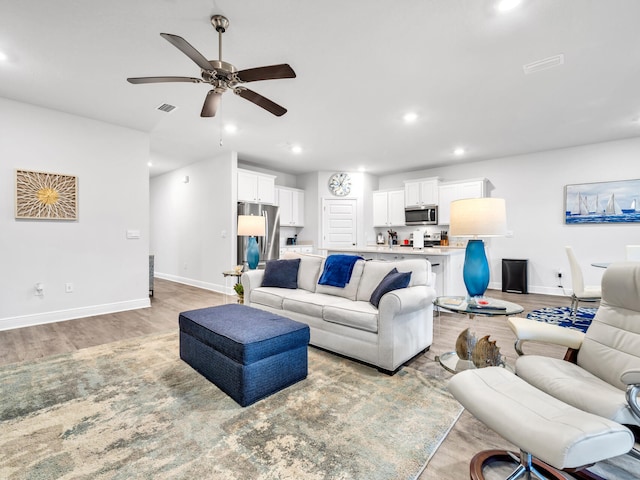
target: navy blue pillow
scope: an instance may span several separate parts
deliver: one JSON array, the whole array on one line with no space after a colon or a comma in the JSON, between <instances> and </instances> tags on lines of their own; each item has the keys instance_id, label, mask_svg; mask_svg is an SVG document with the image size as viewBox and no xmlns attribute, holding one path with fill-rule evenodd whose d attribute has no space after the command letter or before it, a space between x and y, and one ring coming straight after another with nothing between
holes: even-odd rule
<instances>
[{"instance_id":1,"label":"navy blue pillow","mask_svg":"<svg viewBox=\"0 0 640 480\"><path fill-rule=\"evenodd\" d=\"M298 287L297 281L298 271L300 263L300 259L278 260L273 260L267 261L261 286L266 287L276 287L292 289L297 289Z\"/></svg>"},{"instance_id":2,"label":"navy blue pillow","mask_svg":"<svg viewBox=\"0 0 640 480\"><path fill-rule=\"evenodd\" d=\"M394 267L383 279L373 292L370 299L371 304L378 308L381 297L385 294L391 291L407 287L409 285L411 277L411 272L400 272Z\"/></svg>"}]
</instances>

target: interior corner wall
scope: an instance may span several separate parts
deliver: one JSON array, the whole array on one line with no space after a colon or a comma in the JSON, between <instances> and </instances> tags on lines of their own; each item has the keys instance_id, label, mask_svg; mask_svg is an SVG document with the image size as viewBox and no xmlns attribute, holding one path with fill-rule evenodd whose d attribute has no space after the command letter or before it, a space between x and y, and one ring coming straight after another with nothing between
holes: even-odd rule
<instances>
[{"instance_id":1,"label":"interior corner wall","mask_svg":"<svg viewBox=\"0 0 640 480\"><path fill-rule=\"evenodd\" d=\"M501 289L501 259L528 259L529 292L558 295L564 295L571 291L571 280L569 266L564 246L572 246L581 265L586 285L599 285L604 270L590 265L594 262L608 262L625 260L625 244L640 244L640 224L593 224L565 225L564 186L574 184L634 179L640 179L640 138L635 138L523 155L454 165L380 177L380 188L400 188L404 179L439 176L442 182L482 177L488 178L488 196L506 198L508 227L513 233L513 237L488 239L487 248L491 271L491 288ZM556 270L562 270L564 290L557 287Z\"/></svg>"},{"instance_id":2,"label":"interior corner wall","mask_svg":"<svg viewBox=\"0 0 640 480\"><path fill-rule=\"evenodd\" d=\"M155 272L158 277L219 292L225 291L226 284L222 273L236 264L236 242L237 154L233 152L198 162L152 178L150 186L151 253L155 255Z\"/></svg>"},{"instance_id":3,"label":"interior corner wall","mask_svg":"<svg viewBox=\"0 0 640 480\"><path fill-rule=\"evenodd\" d=\"M0 329L14 328L149 306L148 257L148 175L149 138L145 133L101 122L0 98L0 271ZM69 221L15 219L15 169L73 175L78 177L78 221ZM140 230L140 239L127 239L127 230ZM35 283L44 284L43 296L35 295ZM72 283L73 293L65 293L66 283Z\"/></svg>"}]
</instances>

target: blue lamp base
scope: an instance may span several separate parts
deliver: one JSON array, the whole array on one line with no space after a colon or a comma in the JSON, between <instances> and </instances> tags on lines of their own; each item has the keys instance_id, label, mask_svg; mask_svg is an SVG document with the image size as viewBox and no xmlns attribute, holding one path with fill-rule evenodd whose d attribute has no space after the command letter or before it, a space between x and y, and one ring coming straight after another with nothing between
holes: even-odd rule
<instances>
[{"instance_id":1,"label":"blue lamp base","mask_svg":"<svg viewBox=\"0 0 640 480\"><path fill-rule=\"evenodd\" d=\"M257 242L255 237L251 236L249 239L247 249L247 260L249 269L256 269L259 262L259 250Z\"/></svg>"},{"instance_id":2,"label":"blue lamp base","mask_svg":"<svg viewBox=\"0 0 640 480\"><path fill-rule=\"evenodd\" d=\"M489 284L490 272L483 241L478 239L473 239L468 241L465 253L465 258L463 270L463 278L469 297L483 296Z\"/></svg>"}]
</instances>

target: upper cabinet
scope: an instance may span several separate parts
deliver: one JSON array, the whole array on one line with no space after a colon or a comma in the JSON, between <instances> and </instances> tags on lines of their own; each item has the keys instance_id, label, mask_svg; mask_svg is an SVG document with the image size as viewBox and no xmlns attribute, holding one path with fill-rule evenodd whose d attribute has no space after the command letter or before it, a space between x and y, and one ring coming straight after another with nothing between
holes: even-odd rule
<instances>
[{"instance_id":1,"label":"upper cabinet","mask_svg":"<svg viewBox=\"0 0 640 480\"><path fill-rule=\"evenodd\" d=\"M237 169L237 193L238 201L262 203L267 204L275 204L275 176L246 170Z\"/></svg>"},{"instance_id":2,"label":"upper cabinet","mask_svg":"<svg viewBox=\"0 0 640 480\"><path fill-rule=\"evenodd\" d=\"M404 206L405 194L404 190L395 190L393 191L379 191L373 192L373 200L372 204L373 210L373 227L405 226Z\"/></svg>"},{"instance_id":3,"label":"upper cabinet","mask_svg":"<svg viewBox=\"0 0 640 480\"><path fill-rule=\"evenodd\" d=\"M302 190L284 187L275 187L276 197L276 203L280 208L280 225L283 226L304 227L304 191Z\"/></svg>"},{"instance_id":4,"label":"upper cabinet","mask_svg":"<svg viewBox=\"0 0 640 480\"><path fill-rule=\"evenodd\" d=\"M430 178L411 180L405 181L405 198L404 202L406 207L410 207L426 205L439 205L438 190L439 180L436 176L435 178Z\"/></svg>"},{"instance_id":5,"label":"upper cabinet","mask_svg":"<svg viewBox=\"0 0 640 480\"><path fill-rule=\"evenodd\" d=\"M472 179L454 182L445 182L439 184L439 190L438 225L450 225L450 205L452 201L457 200L471 198L480 198L485 196L485 190L486 178L480 178L478 179Z\"/></svg>"}]
</instances>

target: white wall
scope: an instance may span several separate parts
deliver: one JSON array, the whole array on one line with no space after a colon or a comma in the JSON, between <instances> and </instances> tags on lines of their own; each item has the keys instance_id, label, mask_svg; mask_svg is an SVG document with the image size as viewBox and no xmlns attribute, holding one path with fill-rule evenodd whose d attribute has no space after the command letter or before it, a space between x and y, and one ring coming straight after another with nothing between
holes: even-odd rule
<instances>
[{"instance_id":1,"label":"white wall","mask_svg":"<svg viewBox=\"0 0 640 480\"><path fill-rule=\"evenodd\" d=\"M148 172L149 141L147 135L141 132L0 98L0 272L0 330L149 306L148 289ZM15 169L22 169L78 176L78 201L79 217L77 221L15 220ZM141 239L127 240L126 229L141 230ZM44 296L34 296L34 286L38 281L44 284ZM65 293L66 282L73 283L74 293Z\"/></svg>"},{"instance_id":2,"label":"white wall","mask_svg":"<svg viewBox=\"0 0 640 480\"><path fill-rule=\"evenodd\" d=\"M233 152L198 162L151 179L150 184L151 253L155 255L155 276L220 292L225 291L225 282L221 272L231 269L236 263L236 242L237 154ZM184 183L185 175L189 177L189 183ZM230 285L227 293L232 293Z\"/></svg>"},{"instance_id":3,"label":"white wall","mask_svg":"<svg viewBox=\"0 0 640 480\"><path fill-rule=\"evenodd\" d=\"M380 189L401 187L404 179L439 176L442 182L468 178L485 177L489 180L489 196L506 198L508 225L514 237L489 240L487 246L491 264L491 288L501 288L501 258L529 258L529 290L533 293L563 294L562 289L557 288L556 269L562 269L565 287L571 287L569 268L564 246L572 245L581 264L586 284L599 284L603 270L590 266L592 262L624 261L624 245L640 243L640 224L610 224L564 225L564 185L571 184L620 180L640 178L640 139L630 139L525 155L443 167L380 177Z\"/></svg>"}]
</instances>

